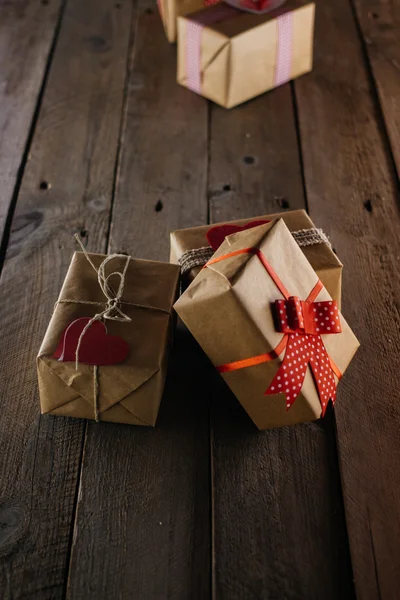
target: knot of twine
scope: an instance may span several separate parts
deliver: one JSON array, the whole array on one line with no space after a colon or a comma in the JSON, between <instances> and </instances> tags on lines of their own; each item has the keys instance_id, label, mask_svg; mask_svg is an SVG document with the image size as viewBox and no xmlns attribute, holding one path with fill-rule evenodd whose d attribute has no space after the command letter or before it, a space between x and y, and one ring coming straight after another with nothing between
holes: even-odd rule
<instances>
[{"instance_id":1,"label":"knot of twine","mask_svg":"<svg viewBox=\"0 0 400 600\"><path fill-rule=\"evenodd\" d=\"M106 305L104 310L94 315L86 325L79 336L75 354L75 368L78 369L79 363L79 352L82 341L86 333L93 323L100 320L105 319L122 322L130 322L131 318L122 311L121 306L121 299L123 294L125 283L125 277L130 260L130 256L115 254L110 255L106 257L97 269L77 234L75 234L75 238L79 245L85 257L97 274L98 283L106 299ZM107 275L105 271L107 264L114 259L123 256L126 260L123 271L115 271ZM114 276L119 276L120 280L118 288L115 293L109 282L110 278Z\"/></svg>"}]
</instances>

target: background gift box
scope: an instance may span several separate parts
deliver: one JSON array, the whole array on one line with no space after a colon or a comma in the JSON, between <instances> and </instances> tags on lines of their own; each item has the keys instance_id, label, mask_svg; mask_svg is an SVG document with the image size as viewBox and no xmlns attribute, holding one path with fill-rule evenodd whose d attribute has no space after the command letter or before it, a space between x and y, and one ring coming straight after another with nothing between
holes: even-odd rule
<instances>
[{"instance_id":1,"label":"background gift box","mask_svg":"<svg viewBox=\"0 0 400 600\"><path fill-rule=\"evenodd\" d=\"M227 108L233 107L305 73L312 70L315 3L302 0L290 0L281 7L265 14L254 14L237 9L223 2L215 6L210 6L195 13L178 18L178 82L193 91Z\"/></svg>"},{"instance_id":2,"label":"background gift box","mask_svg":"<svg viewBox=\"0 0 400 600\"><path fill-rule=\"evenodd\" d=\"M225 237L239 228L246 227L255 223L266 222L278 218L282 218L311 265L317 273L333 299L337 301L340 309L341 299L342 264L332 249L329 240L322 230L317 229L305 210L295 210L282 213L271 214L217 224L194 227L170 232L170 262L181 265L182 281L184 287L192 281L222 242Z\"/></svg>"}]
</instances>

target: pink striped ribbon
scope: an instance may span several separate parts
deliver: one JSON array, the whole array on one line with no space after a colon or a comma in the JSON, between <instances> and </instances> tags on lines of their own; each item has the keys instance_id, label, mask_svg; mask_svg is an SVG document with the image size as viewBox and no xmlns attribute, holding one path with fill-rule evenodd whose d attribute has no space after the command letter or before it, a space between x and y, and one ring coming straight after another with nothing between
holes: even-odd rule
<instances>
[{"instance_id":1,"label":"pink striped ribbon","mask_svg":"<svg viewBox=\"0 0 400 600\"><path fill-rule=\"evenodd\" d=\"M277 52L274 83L276 87L285 83L291 79L292 64L293 29L293 19L292 12L285 13L277 18L278 30L278 37Z\"/></svg>"},{"instance_id":2,"label":"pink striped ribbon","mask_svg":"<svg viewBox=\"0 0 400 600\"><path fill-rule=\"evenodd\" d=\"M229 5L222 2L214 6L212 10L205 11L187 20L185 57L186 69L186 84L189 89L201 95L202 87L201 54L201 40L204 27L223 21L227 20L242 13L242 11L236 9ZM277 17L278 35L276 63L274 79L274 86L276 87L290 80L292 67L293 25L293 20L292 13L290 12Z\"/></svg>"},{"instance_id":3,"label":"pink striped ribbon","mask_svg":"<svg viewBox=\"0 0 400 600\"><path fill-rule=\"evenodd\" d=\"M241 12L223 2L199 14L194 18L187 21L186 38L186 74L187 88L201 95L202 82L201 63L201 38L204 27L226 20L240 13Z\"/></svg>"}]
</instances>

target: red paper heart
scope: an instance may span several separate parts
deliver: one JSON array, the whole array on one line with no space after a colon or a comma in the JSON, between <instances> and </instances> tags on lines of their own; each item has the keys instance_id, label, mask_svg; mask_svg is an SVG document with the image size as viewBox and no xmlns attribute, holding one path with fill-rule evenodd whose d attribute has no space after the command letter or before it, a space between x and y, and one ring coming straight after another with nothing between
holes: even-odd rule
<instances>
[{"instance_id":1,"label":"red paper heart","mask_svg":"<svg viewBox=\"0 0 400 600\"><path fill-rule=\"evenodd\" d=\"M117 336L108 335L106 326L100 321L95 321L87 330L82 339L79 350L79 362L87 364L100 366L117 364L123 362L126 358L129 352L129 346L127 342L121 338ZM89 322L91 318L79 318L69 324L64 331L58 345L53 357L63 362L75 362L76 358L76 350L79 338L84 328Z\"/></svg>"},{"instance_id":2,"label":"red paper heart","mask_svg":"<svg viewBox=\"0 0 400 600\"><path fill-rule=\"evenodd\" d=\"M245 230L265 224L269 223L269 220L259 220L250 222L243 226L228 224L217 225L209 230L206 235L208 242L215 252L223 242L226 236Z\"/></svg>"}]
</instances>

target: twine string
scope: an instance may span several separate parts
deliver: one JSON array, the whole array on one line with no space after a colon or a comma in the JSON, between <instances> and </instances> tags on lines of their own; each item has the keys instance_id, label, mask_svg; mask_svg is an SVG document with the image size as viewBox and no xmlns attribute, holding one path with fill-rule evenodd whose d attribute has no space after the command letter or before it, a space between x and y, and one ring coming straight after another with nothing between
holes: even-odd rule
<instances>
[{"instance_id":1,"label":"twine string","mask_svg":"<svg viewBox=\"0 0 400 600\"><path fill-rule=\"evenodd\" d=\"M77 234L75 234L75 238L79 245L86 259L96 273L99 285L106 299L104 310L96 314L91 318L83 329L78 340L75 353L75 367L78 371L79 363L79 352L83 338L94 322L105 319L122 322L131 322L132 319L124 313L121 307L122 297L124 291L125 279L131 257L118 254L113 254L106 257L97 269ZM93 365L93 395L94 417L97 424L100 420L99 401L99 372L98 365ZM118 257L127 258L122 272L116 270L106 276L106 268L109 262ZM61 303L69 303L99 305L104 303L93 301L88 301L65 299L57 300L56 306ZM113 276L119 276L119 285L115 293L109 281ZM140 305L131 304L143 308L153 308Z\"/></svg>"},{"instance_id":2,"label":"twine string","mask_svg":"<svg viewBox=\"0 0 400 600\"><path fill-rule=\"evenodd\" d=\"M107 300L106 305L104 310L96 314L91 318L83 329L78 340L75 355L75 367L78 371L79 363L79 352L82 341L86 333L93 323L100 320L105 319L122 322L130 322L131 318L123 312L120 306L122 294L124 290L126 273L131 257L127 256L123 271L115 271L107 275L105 270L108 263L117 257L125 256L124 255L114 254L107 256L100 265L98 270L94 264L77 234L75 234L75 238L79 245L85 257L97 274L98 282L101 289ZM108 281L110 278L115 275L119 276L120 280L116 294Z\"/></svg>"},{"instance_id":3,"label":"twine string","mask_svg":"<svg viewBox=\"0 0 400 600\"><path fill-rule=\"evenodd\" d=\"M181 267L181 274L184 275L193 268L202 267L210 260L214 253L214 249L209 246L205 246L200 248L187 250L178 260L178 262ZM316 228L310 228L291 232L294 239L300 247L304 247L319 244L324 244L331 248L332 248L330 241L322 229Z\"/></svg>"},{"instance_id":4,"label":"twine string","mask_svg":"<svg viewBox=\"0 0 400 600\"><path fill-rule=\"evenodd\" d=\"M104 310L94 315L86 325L80 335L77 344L75 355L75 367L78 371L79 361L79 352L82 341L86 333L93 323L100 320L105 319L123 322L130 322L131 318L122 311L120 304L124 289L126 273L131 257L127 255L123 272L115 271L107 275L105 270L108 263L121 255L115 254L106 257L97 269L77 234L75 234L75 238L79 245L85 257L97 274L98 282L101 289L107 300L106 305ZM99 380L98 365L93 365L93 393L94 415L96 424L100 421L98 397L99 397ZM120 280L116 294L108 281L112 276L119 276Z\"/></svg>"},{"instance_id":5,"label":"twine string","mask_svg":"<svg viewBox=\"0 0 400 600\"><path fill-rule=\"evenodd\" d=\"M98 395L99 391L98 374L98 366L94 364L93 371L93 379L94 401L94 413L95 421L97 424L100 420L99 416Z\"/></svg>"}]
</instances>

